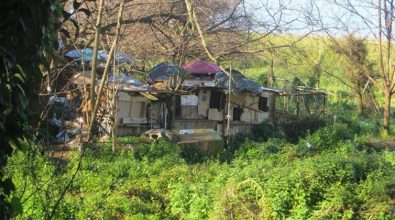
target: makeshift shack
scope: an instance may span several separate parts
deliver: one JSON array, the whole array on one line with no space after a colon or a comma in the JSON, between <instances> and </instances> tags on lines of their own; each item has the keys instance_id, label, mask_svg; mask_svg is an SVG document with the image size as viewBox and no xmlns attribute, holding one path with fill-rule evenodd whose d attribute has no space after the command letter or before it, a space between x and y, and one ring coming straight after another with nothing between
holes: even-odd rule
<instances>
[{"instance_id":1,"label":"makeshift shack","mask_svg":"<svg viewBox=\"0 0 395 220\"><path fill-rule=\"evenodd\" d=\"M138 135L150 129L148 121L148 114L151 100L157 100L156 98L148 93L149 89L148 85L130 76L125 75L121 76L110 76L108 80L105 84L104 91L100 98L99 117L97 117L97 121L103 133L109 134L114 123L118 124L117 133L119 135L129 135L133 134ZM90 73L86 72L79 72L73 76L72 81L75 84L82 90L80 91L87 90L82 87L90 87ZM90 110L89 102L85 101L82 105L81 110L82 115ZM114 96L116 100L114 102Z\"/></svg>"},{"instance_id":2,"label":"makeshift shack","mask_svg":"<svg viewBox=\"0 0 395 220\"><path fill-rule=\"evenodd\" d=\"M150 128L161 128L170 129L174 128L175 107L176 97L182 94L188 94L187 92L182 90L182 85L185 79L190 77L190 75L180 68L171 63L167 62L164 62L159 64L152 68L148 74L149 79L148 82L150 86L152 95L159 99L156 101L152 101L150 107L149 118Z\"/></svg>"},{"instance_id":3,"label":"makeshift shack","mask_svg":"<svg viewBox=\"0 0 395 220\"><path fill-rule=\"evenodd\" d=\"M327 96L328 94L323 90L300 86L286 89L276 89L262 88L263 93L271 93L273 97L272 101L269 101L271 110L270 114L270 118L272 122L276 124L284 122L295 121L306 119L306 118L313 119L319 118L325 114L326 110Z\"/></svg>"},{"instance_id":4,"label":"makeshift shack","mask_svg":"<svg viewBox=\"0 0 395 220\"><path fill-rule=\"evenodd\" d=\"M214 79L195 77L191 79L183 79L181 86L179 88L179 92L173 93L175 97L174 103L175 107L174 112L174 120L171 129L188 129L207 128L214 129L222 134L225 134L224 126L227 122L226 117L227 113L228 93L229 82L226 74L222 72L216 72ZM265 120L269 119L269 100L272 94L266 93L262 93L261 87L256 83L246 78L238 71L232 70L233 74L231 82L230 109L230 135L234 135L238 133L248 133L255 126L261 123ZM170 115L169 110L166 114Z\"/></svg>"},{"instance_id":5,"label":"makeshift shack","mask_svg":"<svg viewBox=\"0 0 395 220\"><path fill-rule=\"evenodd\" d=\"M296 87L285 89L276 89L262 88L264 93L268 93L272 94L272 99L269 99L269 117L271 122L275 125L282 128L282 129L290 141L296 141L298 136L308 131L312 132L320 127L324 125L324 117L326 112L327 96L328 94L324 91L316 88L312 88L301 86L296 86Z\"/></svg>"},{"instance_id":6,"label":"makeshift shack","mask_svg":"<svg viewBox=\"0 0 395 220\"><path fill-rule=\"evenodd\" d=\"M313 115L319 116L325 111L326 93L320 90L304 88L299 87L285 90L265 88L260 86L255 82L248 79L239 71L232 69L226 69L226 73L219 71L219 66L203 61L197 61L191 64L183 65L183 69L173 64L166 62L156 65L148 74L148 85L128 75L110 76L105 85L104 92L100 98L100 103L98 123L104 133L110 133L112 127L117 124L117 135L130 135L135 134L139 135L150 129L186 130L191 129L211 129L223 135L235 135L241 133L249 133L256 126L268 121L277 124L301 119ZM73 76L72 80L74 84L78 85L81 91L88 91L90 76L88 72L79 72ZM90 109L89 102L84 102L81 108L82 115Z\"/></svg>"}]
</instances>

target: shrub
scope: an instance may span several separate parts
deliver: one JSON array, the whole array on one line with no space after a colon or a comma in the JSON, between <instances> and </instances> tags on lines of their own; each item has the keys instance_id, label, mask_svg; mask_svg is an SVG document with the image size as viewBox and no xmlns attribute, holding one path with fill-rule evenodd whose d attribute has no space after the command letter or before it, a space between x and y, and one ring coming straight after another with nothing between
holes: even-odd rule
<instances>
[{"instance_id":1,"label":"shrub","mask_svg":"<svg viewBox=\"0 0 395 220\"><path fill-rule=\"evenodd\" d=\"M337 123L329 127L323 128L303 139L297 144L292 144L281 139L269 139L266 143L248 139L241 143L232 160L227 163L222 163L210 157L197 163L187 163L180 155L180 149L174 145L161 141L153 143L142 143L134 150L123 149L113 153L109 144L98 145L94 148L86 148L82 158L80 153L73 154L66 164L59 166L46 156L33 151L27 154L17 153L10 160L7 175L12 177L18 188L13 196L21 199L24 212L21 218L46 218L49 214L76 170L81 160L80 169L55 212L55 218L100 219L225 219L229 218L242 219L248 218L267 219L390 219L395 216L392 202L395 198L395 157L393 152L366 150L367 146L360 146L359 141L365 141L366 137L354 136L344 123ZM312 147L306 147L307 142Z\"/></svg>"},{"instance_id":2,"label":"shrub","mask_svg":"<svg viewBox=\"0 0 395 220\"><path fill-rule=\"evenodd\" d=\"M300 155L309 155L313 153L318 153L329 150L334 150L338 147L340 142L344 142L353 138L353 134L347 126L346 124L341 123L337 123L330 126L325 127L318 130L314 133L299 141L297 148Z\"/></svg>"}]
</instances>

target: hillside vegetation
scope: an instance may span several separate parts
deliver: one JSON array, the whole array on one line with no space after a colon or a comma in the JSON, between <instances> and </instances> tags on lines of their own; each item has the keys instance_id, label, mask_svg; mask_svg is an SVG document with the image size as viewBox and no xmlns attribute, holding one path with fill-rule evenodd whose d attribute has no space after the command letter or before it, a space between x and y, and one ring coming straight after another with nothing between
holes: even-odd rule
<instances>
[{"instance_id":1,"label":"hillside vegetation","mask_svg":"<svg viewBox=\"0 0 395 220\"><path fill-rule=\"evenodd\" d=\"M291 81L296 77L307 84L312 77L319 80L313 86L326 89L329 93L329 107L324 127L314 132L307 130L293 143L287 142L282 130L265 124L249 136L236 137L228 149L218 155L206 156L190 148L183 148L165 142L141 143L137 137L119 137L121 149L114 153L110 143L89 144L82 153L76 152L66 161L55 160L33 147L27 152L18 151L10 160L5 175L12 178L16 189L9 202L20 212L17 218L96 219L282 219L389 219L395 218L395 154L391 142L384 140L384 144L379 145L381 128L378 122L378 115L360 116L356 113L356 103L350 90L336 79L344 74L346 63L330 49L328 39L320 37L309 37L300 42L298 51L288 48L278 51L274 63L275 77ZM247 75L263 85L270 67L270 53L252 59L250 64L242 60L236 65L240 69L245 68ZM282 87L285 81L278 81L275 86Z\"/></svg>"},{"instance_id":2,"label":"hillside vegetation","mask_svg":"<svg viewBox=\"0 0 395 220\"><path fill-rule=\"evenodd\" d=\"M356 49L349 45L350 38L354 41L360 40L353 36L335 37L337 38L314 35L302 38L298 36L286 35L271 36L269 41L276 45L289 45L289 47L280 48L273 51L267 51L261 55L247 56L242 57L228 65L234 65L238 68L244 71L247 76L255 80L264 86L267 86L266 81L271 70L271 62L273 62L273 73L276 79L273 86L276 88L289 88L293 86L296 79L301 82L306 86L323 89L328 92L329 108L328 115L338 115L352 119L362 115L361 120L370 120L378 123L382 123L382 118L384 99L384 95L381 87L382 81L378 75L379 61L379 56L376 41L367 39L361 41L363 45ZM344 55L338 53L333 49L337 45L351 47L344 50L353 49L358 53L366 53L366 62L370 69L368 74L377 81L373 82L363 78L358 79L358 71L354 76L349 73L358 68L358 64L350 63ZM358 111L358 96L352 87L355 80L361 81L361 94L365 96L364 99L369 97L372 104L365 103L367 112L361 115ZM297 42L295 45L288 43ZM348 53L352 54L352 50Z\"/></svg>"},{"instance_id":3,"label":"hillside vegetation","mask_svg":"<svg viewBox=\"0 0 395 220\"><path fill-rule=\"evenodd\" d=\"M395 219L395 147L394 104L391 97L395 94L394 1L337 0L333 1L273 1L214 0L206 1L190 0L170 1L144 0L126 1L56 0L24 1L6 0L2 7L0 45L0 184L0 219L283 219ZM195 87L185 90L183 72L176 67L199 59L205 60L225 68L237 69L262 86L283 89L275 104L266 94L254 104L234 103L228 94L228 108L223 108L224 95L211 93L209 108L221 110L224 117L241 115L244 108L257 104L260 113L268 111L273 120L254 126L251 133L225 137L226 147L210 156L189 145L175 145L162 140L150 142L143 138L133 136L117 137L117 127L130 121L141 126L150 113L151 128L154 118L162 118L166 127L173 128L172 123L180 101L175 95L193 94L197 91ZM164 87L158 91L133 80L115 80L132 77L148 83L150 69L163 61L172 62L173 75L155 85ZM121 100L121 90L148 98L146 103L133 98ZM139 117L132 117L132 100L141 107ZM160 98L158 117L153 117L154 105L150 100ZM122 103L129 108L128 118L118 113ZM102 136L103 127L111 128L111 138ZM372 39L359 39L365 34ZM259 94L256 84L253 94ZM194 116L200 127L200 117ZM79 149L63 151L65 147ZM225 119L221 125L225 132ZM81 77L82 84L75 83Z\"/></svg>"}]
</instances>

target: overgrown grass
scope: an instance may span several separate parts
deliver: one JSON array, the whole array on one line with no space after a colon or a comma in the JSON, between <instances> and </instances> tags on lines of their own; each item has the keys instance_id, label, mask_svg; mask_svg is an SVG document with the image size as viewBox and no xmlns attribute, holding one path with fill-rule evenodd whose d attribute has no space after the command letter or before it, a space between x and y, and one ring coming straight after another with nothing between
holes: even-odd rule
<instances>
[{"instance_id":1,"label":"overgrown grass","mask_svg":"<svg viewBox=\"0 0 395 220\"><path fill-rule=\"evenodd\" d=\"M395 198L395 153L388 151L377 151L368 147L365 143L372 135L362 126L351 126L345 123L337 122L305 137L295 144L290 143L282 139L265 137L260 140L245 139L231 152L233 160L227 163L215 158L207 158L198 163L187 163L180 153L179 147L163 142L142 144L135 138L123 138L118 141L124 145L123 149L113 153L109 144L103 144L94 149L86 149L82 157L76 152L66 166L58 167L48 158L37 153L18 153L10 159L10 165L7 170L8 176L12 176L17 188L13 195L21 199L24 213L16 218L46 219L77 168L81 159L81 165L75 178L56 211L55 219L93 219L226 219L230 218L239 219L253 218L274 219L282 218L297 219L390 219L395 217L393 202Z\"/></svg>"}]
</instances>

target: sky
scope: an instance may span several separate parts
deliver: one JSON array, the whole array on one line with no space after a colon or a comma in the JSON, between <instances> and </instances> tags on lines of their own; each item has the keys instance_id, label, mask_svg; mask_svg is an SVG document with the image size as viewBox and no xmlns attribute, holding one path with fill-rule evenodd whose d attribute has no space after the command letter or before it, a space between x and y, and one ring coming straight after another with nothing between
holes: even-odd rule
<instances>
[{"instance_id":1,"label":"sky","mask_svg":"<svg viewBox=\"0 0 395 220\"><path fill-rule=\"evenodd\" d=\"M272 24L275 23L280 25L280 29L282 33L290 33L303 35L305 33L313 31L318 34L345 35L343 34L353 33L361 37L368 38L374 37L375 31L373 30L377 21L377 11L373 6L376 1L370 0L283 0L245 0L247 6L258 23ZM349 7L345 2L350 2L354 8ZM352 13L350 10L356 10L359 14Z\"/></svg>"}]
</instances>

